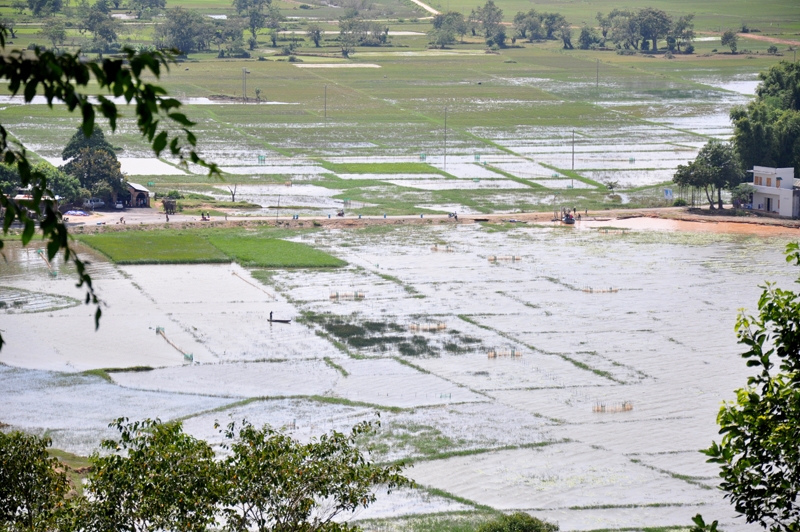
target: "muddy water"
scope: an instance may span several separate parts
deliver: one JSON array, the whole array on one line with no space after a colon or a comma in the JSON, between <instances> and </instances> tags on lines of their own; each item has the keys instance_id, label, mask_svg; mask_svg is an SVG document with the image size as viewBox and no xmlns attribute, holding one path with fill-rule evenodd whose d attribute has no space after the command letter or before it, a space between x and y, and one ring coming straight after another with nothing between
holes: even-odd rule
<instances>
[{"instance_id":1,"label":"muddy water","mask_svg":"<svg viewBox=\"0 0 800 532\"><path fill-rule=\"evenodd\" d=\"M408 473L422 483L501 509L528 509L559 521L563 530L686 524L687 505L700 504L730 529L743 529L715 489L716 476L698 452L715 437L714 418L719 406L747 377L732 330L738 307L755 308L761 282L768 278L787 288L798 274L784 263L781 251L794 234L790 229L737 225L738 235L727 225L636 218L627 220L584 222L576 228L522 226L507 231L477 226L413 227L360 231L324 230L303 241L349 261L349 267L327 271L273 271L266 286L236 265L114 266L93 255L98 287L107 304L99 333L93 333L89 308L83 306L1 316L8 342L0 356L11 378L0 379L0 393L13 399L0 405L0 421L34 432L55 431L56 446L84 453L107 434L104 424L117 416L187 417L186 430L216 442L213 419L248 419L290 428L299 439L373 417L369 404L401 408L383 416L384 430L375 437L385 460L467 449L498 449L494 452L421 462ZM316 325L297 322L303 312L318 313L359 324L366 321L396 325L406 338L419 337L436 349L426 356L404 356L394 344L360 348ZM38 257L11 244L0 285L62 297L80 297L65 268L56 279ZM416 492L388 500L377 516L452 509L446 501L427 501ZM112 373L113 383L75 373L88 368L152 365L152 372ZM170 341L196 358L192 365L154 330L163 326ZM409 331L417 323L445 323L440 332ZM244 398L264 398L244 406L206 412ZM630 506L623 512L574 509L609 505ZM364 299L330 298L335 293L364 292ZM355 402L336 405L311 398L325 396ZM270 311L292 324L268 324ZM49 405L57 405L59 417L44 414ZM489 358L489 352L518 354ZM490 255L516 259L489 261Z\"/></svg>"}]
</instances>

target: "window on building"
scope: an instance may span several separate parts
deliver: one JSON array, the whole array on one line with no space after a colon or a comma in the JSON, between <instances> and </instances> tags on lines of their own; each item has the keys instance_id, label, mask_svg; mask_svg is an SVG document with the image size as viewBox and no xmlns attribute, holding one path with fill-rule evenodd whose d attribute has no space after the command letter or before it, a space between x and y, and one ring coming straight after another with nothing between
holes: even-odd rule
<instances>
[{"instance_id":1,"label":"window on building","mask_svg":"<svg viewBox=\"0 0 800 532\"><path fill-rule=\"evenodd\" d=\"M760 176L755 176L754 179L754 184L758 186L761 186L762 184L762 177Z\"/></svg>"},{"instance_id":2,"label":"window on building","mask_svg":"<svg viewBox=\"0 0 800 532\"><path fill-rule=\"evenodd\" d=\"M766 186L769 187L770 187L772 183L771 184L772 179L771 178L767 178L766 181Z\"/></svg>"}]
</instances>

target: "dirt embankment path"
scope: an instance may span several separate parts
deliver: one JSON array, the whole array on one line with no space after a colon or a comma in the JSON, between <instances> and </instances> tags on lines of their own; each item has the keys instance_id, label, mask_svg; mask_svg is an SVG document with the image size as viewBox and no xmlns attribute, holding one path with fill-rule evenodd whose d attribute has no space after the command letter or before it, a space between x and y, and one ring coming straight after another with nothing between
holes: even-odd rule
<instances>
[{"instance_id":1,"label":"dirt embankment path","mask_svg":"<svg viewBox=\"0 0 800 532\"><path fill-rule=\"evenodd\" d=\"M738 35L739 37L778 44L785 44L789 45L800 46L800 40L792 40L772 37L750 33L739 33Z\"/></svg>"},{"instance_id":2,"label":"dirt embankment path","mask_svg":"<svg viewBox=\"0 0 800 532\"><path fill-rule=\"evenodd\" d=\"M210 221L203 221L197 216L174 214L167 223L164 214L152 209L131 209L123 213L126 224L119 223L121 213L99 213L87 218L72 218L68 224L75 231L80 233L128 230L149 230L209 227L241 227L261 225L274 225L289 228L321 227L335 229L355 229L378 225L410 225L469 224L481 222L496 223L523 223L560 225L551 212L501 214L461 215L456 219L447 215L364 216L328 217L307 216L296 219L286 216L212 217ZM621 209L578 212L582 219L574 226L578 229L599 229L613 227L641 230L693 231L769 235L800 235L800 220L780 219L755 215L737 216L730 208L720 212L707 209L679 208Z\"/></svg>"},{"instance_id":3,"label":"dirt embankment path","mask_svg":"<svg viewBox=\"0 0 800 532\"><path fill-rule=\"evenodd\" d=\"M411 1L434 15L437 15L441 13L437 10L419 0L411 0Z\"/></svg>"}]
</instances>

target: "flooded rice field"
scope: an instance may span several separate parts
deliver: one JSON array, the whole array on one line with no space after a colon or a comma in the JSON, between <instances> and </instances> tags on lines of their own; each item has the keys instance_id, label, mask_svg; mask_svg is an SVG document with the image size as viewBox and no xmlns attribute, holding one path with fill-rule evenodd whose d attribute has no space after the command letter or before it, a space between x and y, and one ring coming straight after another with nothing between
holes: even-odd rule
<instances>
[{"instance_id":1,"label":"flooded rice field","mask_svg":"<svg viewBox=\"0 0 800 532\"><path fill-rule=\"evenodd\" d=\"M410 459L415 465L406 471L421 487L385 497L357 518L397 516L473 508L465 500L503 510L524 510L560 523L562 531L684 525L699 511L729 530L746 530L716 489L716 472L698 451L716 438L715 416L719 406L748 376L732 331L739 307L755 308L760 284L767 278L787 288L798 274L783 261L782 249L793 235L776 232L728 233L716 223L710 232L683 232L679 222L640 219L586 224L580 229L527 226L501 230L474 225L323 230L300 239L349 262L338 270L273 270L256 274L235 265L116 266L83 247L105 307L99 331L93 332L92 309L81 304L69 267L55 261L50 268L36 253L9 242L0 271L0 312L6 345L0 353L0 423L53 437L55 447L86 455L110 434L107 425L114 417L182 419L189 433L220 443L214 422L243 419L283 427L302 440L379 415L383 426L372 438L375 460ZM85 370L149 366L151 370L107 372L108 380ZM427 492L431 487L462 498L460 502ZM291 324L269 323L270 314ZM194 356L191 363L173 345Z\"/></svg>"}]
</instances>

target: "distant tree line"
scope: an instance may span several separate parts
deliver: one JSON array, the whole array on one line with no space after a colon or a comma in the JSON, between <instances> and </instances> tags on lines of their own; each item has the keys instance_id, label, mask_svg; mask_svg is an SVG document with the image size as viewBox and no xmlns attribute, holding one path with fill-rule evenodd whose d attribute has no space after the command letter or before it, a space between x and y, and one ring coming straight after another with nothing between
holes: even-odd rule
<instances>
[{"instance_id":1,"label":"distant tree line","mask_svg":"<svg viewBox=\"0 0 800 532\"><path fill-rule=\"evenodd\" d=\"M673 181L680 186L697 188L704 190L711 207L722 208L722 190L741 191L746 169L750 169L754 166L783 167L794 167L796 178L800 178L800 63L784 61L759 74L761 82L756 91L757 97L745 106L737 106L729 113L734 126L734 134L731 143L712 139L700 151L696 159L684 165L679 165Z\"/></svg>"},{"instance_id":2,"label":"distant tree line","mask_svg":"<svg viewBox=\"0 0 800 532\"><path fill-rule=\"evenodd\" d=\"M387 43L389 29L387 25L374 21L366 20L357 9L352 7L345 9L344 13L339 19L339 42L343 56L348 57L354 52L356 46L380 46ZM314 30L314 34L322 34L318 26ZM312 36L312 39L318 47L318 40Z\"/></svg>"},{"instance_id":3,"label":"distant tree line","mask_svg":"<svg viewBox=\"0 0 800 532\"><path fill-rule=\"evenodd\" d=\"M608 15L598 12L596 18L600 32L599 36L593 28L584 27L579 38L580 47L585 49L597 44L605 46L610 40L618 49L648 51L658 51L660 41L665 41L666 47L670 52L679 52L692 53L694 49L691 43L695 39L693 13L675 19L662 10L651 7L645 7L638 10L614 9Z\"/></svg>"},{"instance_id":4,"label":"distant tree line","mask_svg":"<svg viewBox=\"0 0 800 532\"><path fill-rule=\"evenodd\" d=\"M503 23L503 10L496 5L493 0L488 0L485 4L472 10L468 18L458 12L451 12L435 15L432 22L433 27L428 33L431 44L441 47L452 44L470 32L474 37L479 34L485 38L487 46L505 47L510 39L514 44L518 38L526 39L530 42L543 39L560 39L565 49L573 49L571 26L560 13L540 13L533 9L526 13L520 12L515 15L513 22L513 33L509 39L508 29Z\"/></svg>"},{"instance_id":5,"label":"distant tree line","mask_svg":"<svg viewBox=\"0 0 800 532\"><path fill-rule=\"evenodd\" d=\"M122 46L117 42L121 24L111 16L111 9L128 8L138 19L152 19L155 15L163 14L165 21L156 25L153 44L157 48L173 48L184 54L213 49L215 45L220 56L249 56L244 50L246 45L251 51L258 46L257 36L262 29L278 30L285 19L271 0L233 0L232 4L238 16L220 20L209 18L196 11L179 7L166 10L166 0L95 0L93 4L86 0L82 0L73 8L65 7L62 0L28 0L22 9L28 8L34 16L46 19L40 33L56 50L67 40L67 27L76 27L87 39L79 44L84 52L111 53L119 51ZM75 17L77 23L52 16L64 11L68 18ZM8 20L6 26L13 30L13 22ZM244 30L249 30L249 36L245 41ZM272 43L276 45L276 37L271 35Z\"/></svg>"}]
</instances>

